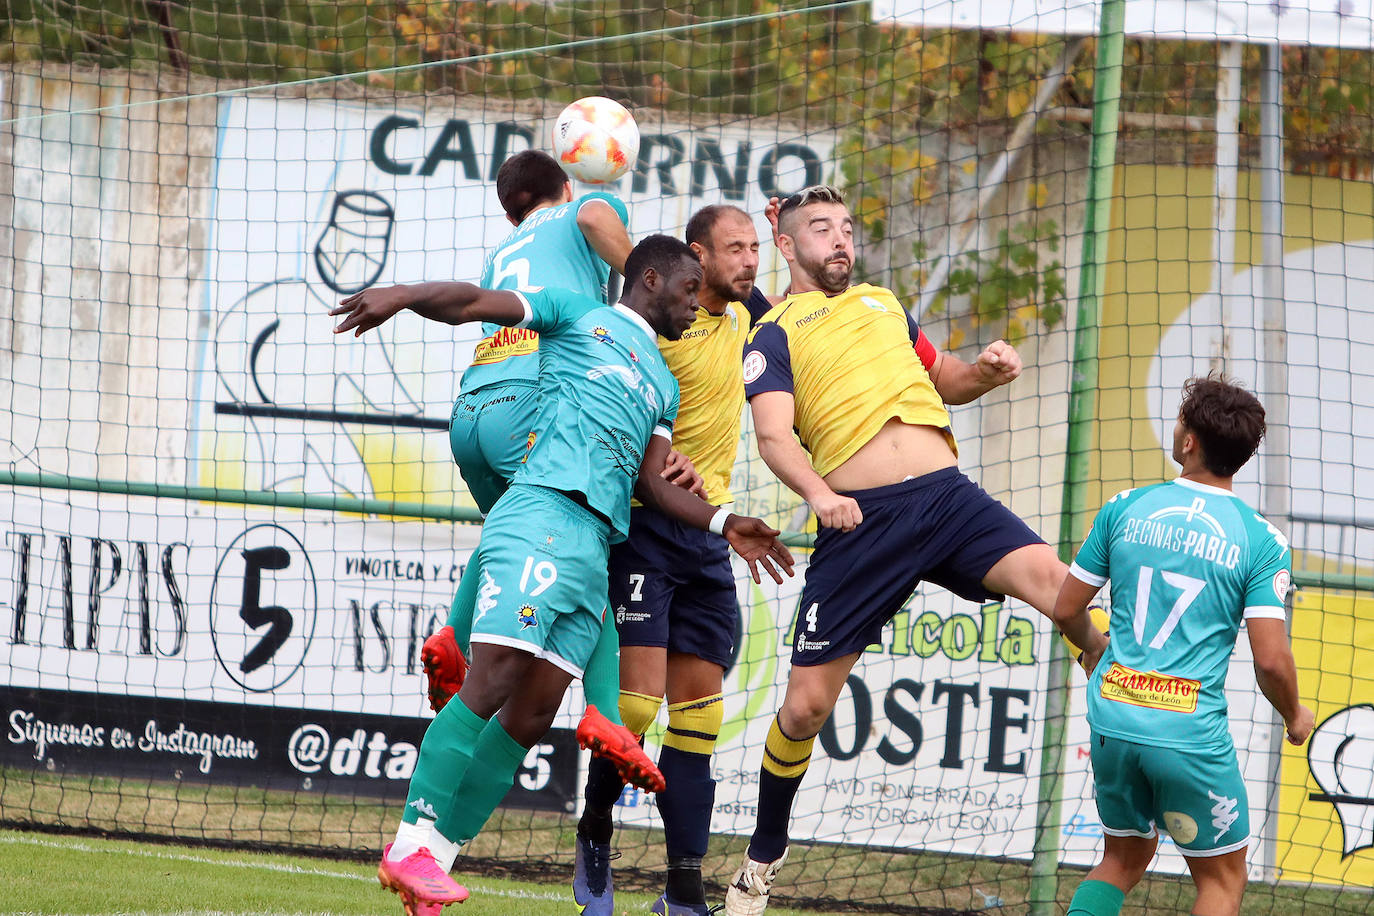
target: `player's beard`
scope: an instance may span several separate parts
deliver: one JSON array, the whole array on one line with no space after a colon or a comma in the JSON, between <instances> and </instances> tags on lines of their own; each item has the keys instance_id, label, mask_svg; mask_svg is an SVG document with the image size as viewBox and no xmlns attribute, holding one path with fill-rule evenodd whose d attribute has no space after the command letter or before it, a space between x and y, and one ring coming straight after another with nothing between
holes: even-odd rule
<instances>
[{"instance_id":1,"label":"player's beard","mask_svg":"<svg viewBox=\"0 0 1374 916\"><path fill-rule=\"evenodd\" d=\"M741 302L747 300L754 285L754 274L750 273L747 277L740 275L731 280L720 278L711 278L706 285L724 302ZM740 289L740 285L744 287L742 293Z\"/></svg>"},{"instance_id":2,"label":"player's beard","mask_svg":"<svg viewBox=\"0 0 1374 916\"><path fill-rule=\"evenodd\" d=\"M852 264L846 256L832 254L824 260L813 261L799 254L798 262L819 288L830 295L838 294L849 288L852 271Z\"/></svg>"}]
</instances>

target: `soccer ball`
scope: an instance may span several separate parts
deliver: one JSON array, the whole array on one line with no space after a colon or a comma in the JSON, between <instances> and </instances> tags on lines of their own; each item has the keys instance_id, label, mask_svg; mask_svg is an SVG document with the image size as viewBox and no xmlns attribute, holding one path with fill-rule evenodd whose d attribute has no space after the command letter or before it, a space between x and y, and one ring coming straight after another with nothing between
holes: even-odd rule
<instances>
[{"instance_id":1,"label":"soccer ball","mask_svg":"<svg viewBox=\"0 0 1374 916\"><path fill-rule=\"evenodd\" d=\"M640 142L639 132L633 117L625 107L610 98L594 96L575 100L563 110L555 124L553 142L554 154L565 170L575 178L586 183L597 184L615 181L628 171L637 159Z\"/></svg>"},{"instance_id":2,"label":"soccer ball","mask_svg":"<svg viewBox=\"0 0 1374 916\"><path fill-rule=\"evenodd\" d=\"M1104 633L1108 632L1110 628L1110 616L1104 608L1097 604L1093 604L1088 608L1092 624ZM1079 648L1072 643L1068 638L1061 633L1060 638L1067 649L1070 659L1077 659L1081 653Z\"/></svg>"}]
</instances>

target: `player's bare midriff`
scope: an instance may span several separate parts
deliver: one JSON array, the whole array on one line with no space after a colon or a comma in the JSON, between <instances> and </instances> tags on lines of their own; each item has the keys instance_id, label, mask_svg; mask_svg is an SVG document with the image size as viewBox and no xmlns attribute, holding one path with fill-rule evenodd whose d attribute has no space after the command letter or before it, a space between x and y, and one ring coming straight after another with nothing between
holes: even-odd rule
<instances>
[{"instance_id":1,"label":"player's bare midriff","mask_svg":"<svg viewBox=\"0 0 1374 916\"><path fill-rule=\"evenodd\" d=\"M873 437L852 456L824 478L833 491L840 493L886 486L956 465L957 459L944 432L930 425L910 425L893 417Z\"/></svg>"}]
</instances>

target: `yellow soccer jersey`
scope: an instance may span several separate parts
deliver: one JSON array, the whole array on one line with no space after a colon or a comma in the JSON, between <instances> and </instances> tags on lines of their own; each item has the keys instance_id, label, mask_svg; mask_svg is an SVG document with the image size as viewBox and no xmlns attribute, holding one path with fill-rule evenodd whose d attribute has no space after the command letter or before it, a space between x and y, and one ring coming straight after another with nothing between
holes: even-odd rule
<instances>
[{"instance_id":1,"label":"yellow soccer jersey","mask_svg":"<svg viewBox=\"0 0 1374 916\"><path fill-rule=\"evenodd\" d=\"M690 457L703 479L708 501L717 506L732 502L730 479L735 459L744 399L744 387L738 362L749 330L749 317L740 303L728 303L723 315L716 316L698 307L696 320L678 341L658 340L659 348L680 387L681 406L674 430L673 447Z\"/></svg>"},{"instance_id":2,"label":"yellow soccer jersey","mask_svg":"<svg viewBox=\"0 0 1374 916\"><path fill-rule=\"evenodd\" d=\"M927 372L936 357L935 350L890 290L862 283L832 297L816 291L790 296L760 319L745 348L743 377L748 397L768 391L788 391L795 396L795 426L818 474L825 476L848 460L893 417L911 425L929 425L942 430L957 453L948 413Z\"/></svg>"},{"instance_id":3,"label":"yellow soccer jersey","mask_svg":"<svg viewBox=\"0 0 1374 916\"><path fill-rule=\"evenodd\" d=\"M736 457L745 390L739 367L743 346L751 324L772 307L762 292L754 288L747 303L730 302L720 317L698 307L696 320L677 342L658 337L659 350L679 383L681 407L674 427L673 448L689 456L703 480L709 503L719 506L734 502L729 483Z\"/></svg>"}]
</instances>

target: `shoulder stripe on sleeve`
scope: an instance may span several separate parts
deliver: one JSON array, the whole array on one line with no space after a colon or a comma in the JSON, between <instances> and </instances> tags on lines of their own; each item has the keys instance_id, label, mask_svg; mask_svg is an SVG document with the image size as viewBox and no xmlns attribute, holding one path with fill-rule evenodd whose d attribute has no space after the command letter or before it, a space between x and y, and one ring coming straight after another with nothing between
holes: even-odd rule
<instances>
[{"instance_id":1,"label":"shoulder stripe on sleeve","mask_svg":"<svg viewBox=\"0 0 1374 916\"><path fill-rule=\"evenodd\" d=\"M672 429L663 425L659 425L653 430L653 435L662 437L666 439L671 443L672 439Z\"/></svg>"},{"instance_id":2,"label":"shoulder stripe on sleeve","mask_svg":"<svg viewBox=\"0 0 1374 916\"><path fill-rule=\"evenodd\" d=\"M1244 609L1243 614L1243 619L1270 619L1287 620L1287 615L1284 607L1270 606L1249 606Z\"/></svg>"},{"instance_id":3,"label":"shoulder stripe on sleeve","mask_svg":"<svg viewBox=\"0 0 1374 916\"><path fill-rule=\"evenodd\" d=\"M1070 564L1069 571L1075 577L1086 584L1100 588L1108 581L1107 577L1094 574L1084 569L1075 562Z\"/></svg>"},{"instance_id":4,"label":"shoulder stripe on sleeve","mask_svg":"<svg viewBox=\"0 0 1374 916\"><path fill-rule=\"evenodd\" d=\"M522 303L524 311L524 317L513 327L525 329L533 319L533 309L528 299L524 294L517 290L511 290Z\"/></svg>"}]
</instances>

